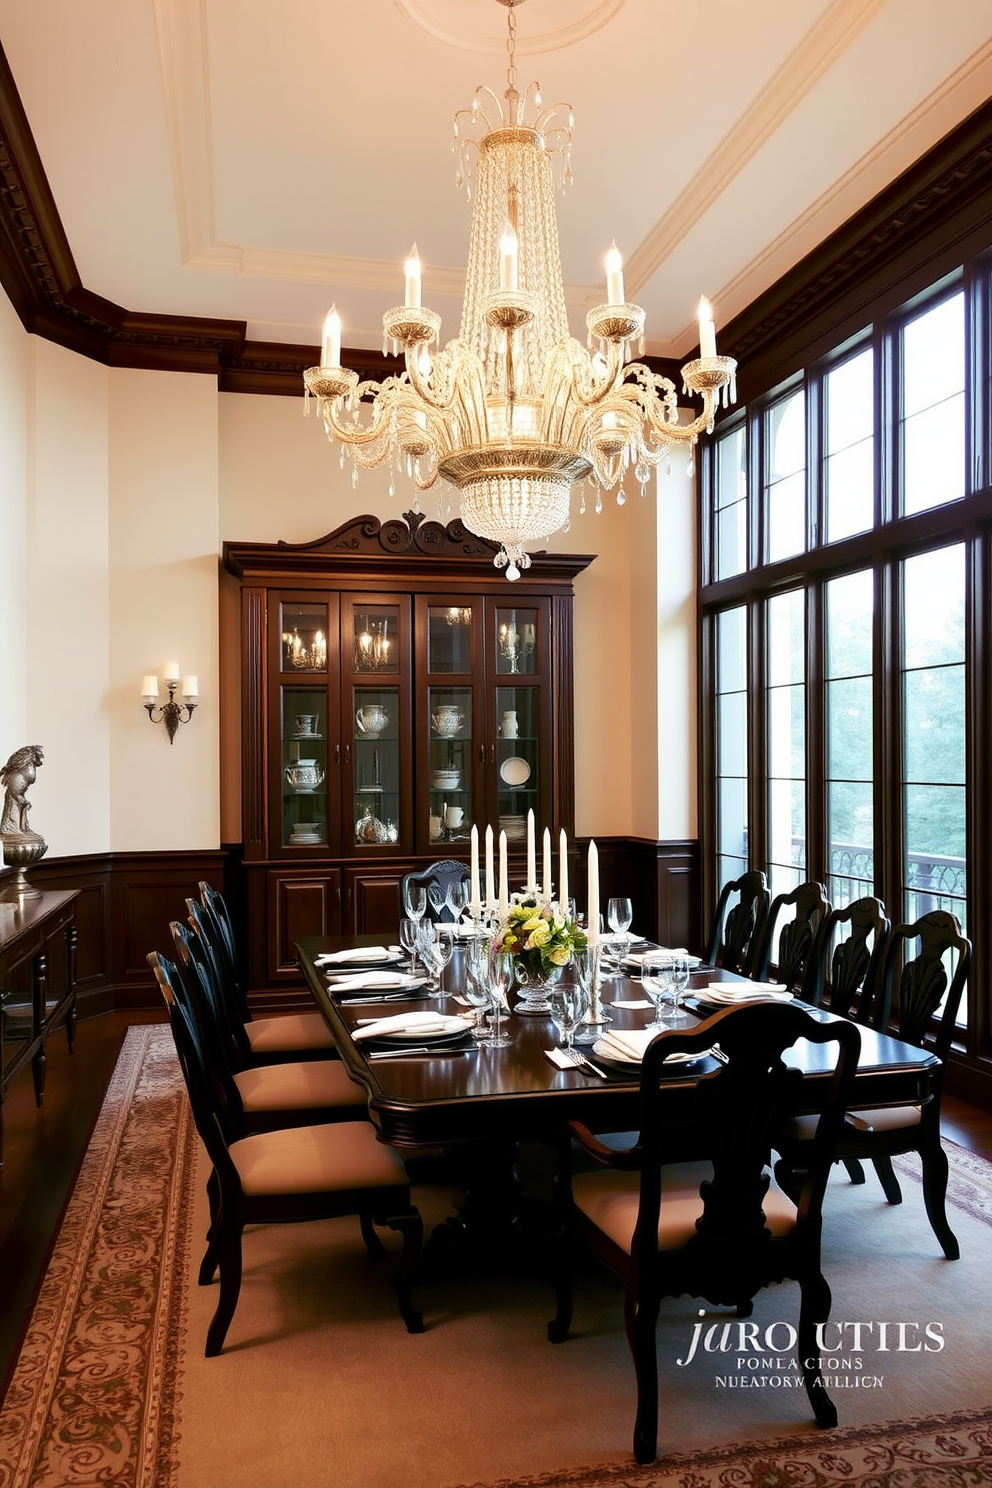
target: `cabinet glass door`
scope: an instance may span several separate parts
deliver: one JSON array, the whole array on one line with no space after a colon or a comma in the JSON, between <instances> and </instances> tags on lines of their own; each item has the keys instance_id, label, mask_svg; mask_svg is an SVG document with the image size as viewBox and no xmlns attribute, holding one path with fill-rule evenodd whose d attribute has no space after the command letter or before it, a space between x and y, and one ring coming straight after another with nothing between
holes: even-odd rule
<instances>
[{"instance_id":1,"label":"cabinet glass door","mask_svg":"<svg viewBox=\"0 0 992 1488\"><path fill-rule=\"evenodd\" d=\"M430 735L428 766L429 806L429 835L433 842L468 841L473 823L473 743L474 721L473 696L471 687L431 686L428 690L428 711Z\"/></svg>"},{"instance_id":2,"label":"cabinet glass door","mask_svg":"<svg viewBox=\"0 0 992 1488\"><path fill-rule=\"evenodd\" d=\"M452 596L418 597L417 628L424 668L418 680L418 762L426 806L419 807L418 830L422 850L443 853L444 844L468 843L479 802L481 750L484 746L484 693L475 691L481 660L482 613L478 598L465 600Z\"/></svg>"},{"instance_id":3,"label":"cabinet glass door","mask_svg":"<svg viewBox=\"0 0 992 1488\"><path fill-rule=\"evenodd\" d=\"M353 811L353 839L357 846L378 846L398 843L401 791L400 726L400 696L398 687L362 687L354 687L352 694L354 806Z\"/></svg>"},{"instance_id":4,"label":"cabinet glass door","mask_svg":"<svg viewBox=\"0 0 992 1488\"><path fill-rule=\"evenodd\" d=\"M342 698L343 721L342 850L346 855L411 849L412 844L411 619L410 602L385 595L353 594L342 596L341 656L343 673Z\"/></svg>"},{"instance_id":5,"label":"cabinet glass door","mask_svg":"<svg viewBox=\"0 0 992 1488\"><path fill-rule=\"evenodd\" d=\"M289 847L326 846L328 842L327 717L327 689L293 684L281 688L282 845Z\"/></svg>"}]
</instances>

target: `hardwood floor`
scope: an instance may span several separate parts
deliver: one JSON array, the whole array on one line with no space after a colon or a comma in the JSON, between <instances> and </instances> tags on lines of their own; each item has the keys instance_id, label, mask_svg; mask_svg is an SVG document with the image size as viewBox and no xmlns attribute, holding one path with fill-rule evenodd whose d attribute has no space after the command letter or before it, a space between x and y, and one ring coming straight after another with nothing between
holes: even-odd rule
<instances>
[{"instance_id":1,"label":"hardwood floor","mask_svg":"<svg viewBox=\"0 0 992 1488\"><path fill-rule=\"evenodd\" d=\"M0 1183L0 1398L7 1384L55 1234L95 1122L126 1031L131 1023L164 1021L159 1014L132 1010L85 1021L78 1024L75 1055L69 1056L64 1033L60 1029L49 1044L44 1105L39 1109L35 1104L30 1069L23 1072L12 1085L3 1104L4 1162ZM992 1115L946 1095L943 1102L943 1130L950 1139L992 1161Z\"/></svg>"}]
</instances>

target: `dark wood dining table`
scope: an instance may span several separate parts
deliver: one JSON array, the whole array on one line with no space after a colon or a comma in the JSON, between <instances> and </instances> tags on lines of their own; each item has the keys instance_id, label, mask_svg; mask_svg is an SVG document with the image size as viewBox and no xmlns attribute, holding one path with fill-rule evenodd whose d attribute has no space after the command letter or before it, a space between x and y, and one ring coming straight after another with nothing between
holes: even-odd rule
<instances>
[{"instance_id":1,"label":"dark wood dining table","mask_svg":"<svg viewBox=\"0 0 992 1488\"><path fill-rule=\"evenodd\" d=\"M507 1048L474 1047L461 1055L418 1056L373 1061L351 1035L359 1019L374 1016L379 1009L367 1003L356 1005L334 997L315 959L320 953L382 943L381 938L322 937L297 942L297 955L310 989L335 1038L339 1053L350 1074L369 1090L369 1114L383 1140L401 1148L551 1139L564 1121L576 1119L602 1134L636 1129L638 1122L638 1082L636 1076L604 1079L578 1069L558 1070L544 1054L559 1042L549 1017L511 1015L504 1024L511 1037ZM852 1106L926 1100L941 1062L933 1053L864 1027ZM640 1028L653 1019L653 1010L617 1009L609 1005L615 995L625 1000L645 1000L639 981L625 977L605 981L602 995L615 1029ZM666 1082L666 1097L674 1126L691 1117L693 1077L682 1073ZM802 1045L797 1047L795 1061L807 1074L829 1074L832 1046ZM383 1002L382 1015L417 1009L469 1012L450 995L447 1001ZM692 973L688 997L712 981L743 982L732 974L702 966ZM463 973L463 958L457 951L445 974L445 983L456 995ZM828 1020L835 1015L819 1009L816 1016Z\"/></svg>"}]
</instances>

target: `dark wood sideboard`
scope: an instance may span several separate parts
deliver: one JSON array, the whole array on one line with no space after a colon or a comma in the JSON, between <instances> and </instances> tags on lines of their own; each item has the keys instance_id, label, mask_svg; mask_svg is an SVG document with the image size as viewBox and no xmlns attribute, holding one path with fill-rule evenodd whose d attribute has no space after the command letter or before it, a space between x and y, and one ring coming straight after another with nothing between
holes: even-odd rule
<instances>
[{"instance_id":1,"label":"dark wood sideboard","mask_svg":"<svg viewBox=\"0 0 992 1488\"><path fill-rule=\"evenodd\" d=\"M37 1105L43 1104L47 1040L54 1029L64 1025L70 1050L74 1047L76 1008L76 891L52 891L0 903L0 1166L3 1140L2 1101L10 1082L31 1062Z\"/></svg>"}]
</instances>

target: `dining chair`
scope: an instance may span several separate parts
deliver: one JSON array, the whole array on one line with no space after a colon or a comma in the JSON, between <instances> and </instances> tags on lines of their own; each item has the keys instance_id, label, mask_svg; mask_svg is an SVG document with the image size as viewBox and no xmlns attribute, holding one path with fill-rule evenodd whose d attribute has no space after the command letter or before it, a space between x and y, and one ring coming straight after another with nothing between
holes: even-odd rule
<instances>
[{"instance_id":1,"label":"dining chair","mask_svg":"<svg viewBox=\"0 0 992 1488\"><path fill-rule=\"evenodd\" d=\"M814 1007L826 1002L831 1012L854 1019L864 1025L873 1026L873 1006L880 989L880 975L891 927L883 901L870 894L843 906L832 908L822 921L807 965L803 986L803 1000Z\"/></svg>"},{"instance_id":2,"label":"dining chair","mask_svg":"<svg viewBox=\"0 0 992 1488\"><path fill-rule=\"evenodd\" d=\"M819 927L831 910L823 885L816 881L805 881L790 891L777 895L772 902L761 928L757 933L751 973L756 980L766 981L770 976L774 956L775 980L795 992L803 988L807 965L813 951ZM779 931L779 923L791 908L793 916L785 918Z\"/></svg>"},{"instance_id":3,"label":"dining chair","mask_svg":"<svg viewBox=\"0 0 992 1488\"><path fill-rule=\"evenodd\" d=\"M413 1305L411 1291L422 1242L423 1220L411 1200L409 1178L397 1151L378 1141L373 1126L363 1122L298 1127L245 1135L217 1082L211 1079L209 1056L196 1022L176 989L181 983L177 967L153 952L148 958L162 989L196 1128L213 1167L207 1185L210 1218L206 1248L198 1270L198 1285L209 1285L219 1272L220 1290L217 1306L207 1331L205 1353L208 1358L221 1352L238 1303L242 1271L242 1238L245 1225L298 1222L356 1214L369 1255L378 1259L385 1252L374 1226L391 1228L402 1236L402 1249L393 1282L401 1315L410 1333L423 1331L423 1316Z\"/></svg>"},{"instance_id":4,"label":"dining chair","mask_svg":"<svg viewBox=\"0 0 992 1488\"><path fill-rule=\"evenodd\" d=\"M439 859L424 869L408 873L402 879L399 893L400 915L404 915L403 904L407 885L423 886L427 892L427 903L425 915L436 923L451 923L457 918L445 904L445 897L449 884L468 882L470 875L468 867L464 862L447 859Z\"/></svg>"},{"instance_id":5,"label":"dining chair","mask_svg":"<svg viewBox=\"0 0 992 1488\"><path fill-rule=\"evenodd\" d=\"M280 1014L272 1017L253 1018L240 975L233 924L224 897L208 882L200 882L200 929L212 946L230 1018L240 1021L254 1062L327 1058L335 1053L333 1038L322 1015L318 1011ZM197 901L187 900L188 907Z\"/></svg>"},{"instance_id":6,"label":"dining chair","mask_svg":"<svg viewBox=\"0 0 992 1488\"><path fill-rule=\"evenodd\" d=\"M714 915L704 957L707 964L714 967L720 966L743 975L750 975L758 938L769 904L769 895L765 874L759 870L750 870L738 878L727 882L721 891Z\"/></svg>"},{"instance_id":7,"label":"dining chair","mask_svg":"<svg viewBox=\"0 0 992 1488\"><path fill-rule=\"evenodd\" d=\"M209 946L194 927L172 922L170 926L181 985L173 989L173 995L180 997L197 1026L210 1057L211 1077L222 1084L228 1104L240 1107L246 1132L321 1122L359 1120L366 1115L368 1096L365 1087L350 1078L341 1060L292 1061L252 1065L250 1049L243 1037L243 1026L229 1017Z\"/></svg>"},{"instance_id":8,"label":"dining chair","mask_svg":"<svg viewBox=\"0 0 992 1488\"><path fill-rule=\"evenodd\" d=\"M573 1303L567 1254L570 1237L582 1240L622 1279L626 1290L625 1321L636 1377L635 1456L639 1462L653 1461L657 1451L658 1395L656 1328L661 1299L686 1294L748 1313L757 1292L786 1278L799 1282L798 1362L817 1424L835 1426L838 1417L820 1372L815 1329L828 1319L832 1296L820 1264L821 1205L833 1152L860 1049L860 1031L852 1021L825 1021L795 1004L769 1002L724 1010L691 1029L662 1032L645 1051L640 1080L641 1125L635 1146L620 1151L607 1145L584 1126L571 1122L562 1143L556 1182L557 1227L554 1268L557 1311L547 1330L551 1342L563 1342L571 1326ZM717 1045L720 1059L709 1059L695 1080L689 1105L700 1159L672 1164L661 1090L675 1066L665 1064L674 1056L702 1056ZM777 1185L768 1168L778 1126L798 1107L818 1116L801 1192L796 1203ZM785 1062L782 1055L800 1038L839 1046L833 1073L813 1079ZM603 1170L571 1174L572 1138Z\"/></svg>"},{"instance_id":9,"label":"dining chair","mask_svg":"<svg viewBox=\"0 0 992 1488\"><path fill-rule=\"evenodd\" d=\"M910 1101L874 1108L853 1108L847 1112L837 1145L837 1158L845 1163L871 1161L888 1202L894 1206L902 1202L901 1189L891 1162L893 1156L916 1152L920 1154L923 1197L928 1220L948 1260L960 1257L960 1245L948 1222L946 1212L948 1162L940 1141L940 1105L944 1070L971 961L972 948L953 913L937 910L891 931L887 941L868 1022L884 1033L890 1027L894 981L899 971L898 993L893 1032L901 1041L932 1049L942 1063L932 1082L930 1098L922 1104ZM791 1186L806 1161L805 1132L799 1120L782 1139L776 1173L785 1186Z\"/></svg>"}]
</instances>

